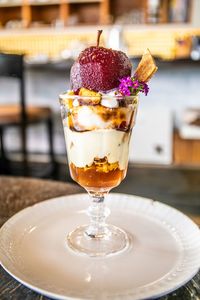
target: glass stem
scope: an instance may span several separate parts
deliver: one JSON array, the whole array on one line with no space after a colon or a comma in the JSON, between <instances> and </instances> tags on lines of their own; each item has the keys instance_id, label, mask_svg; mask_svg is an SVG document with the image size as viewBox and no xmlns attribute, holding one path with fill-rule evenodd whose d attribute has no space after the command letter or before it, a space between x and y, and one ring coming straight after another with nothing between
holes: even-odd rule
<instances>
[{"instance_id":1,"label":"glass stem","mask_svg":"<svg viewBox=\"0 0 200 300\"><path fill-rule=\"evenodd\" d=\"M106 219L110 213L110 209L106 207L104 202L105 194L106 193L89 193L92 202L88 209L87 210L87 214L90 218L90 223L86 230L85 234L89 237L92 238L100 239L108 237L110 234L109 230L105 222Z\"/></svg>"}]
</instances>

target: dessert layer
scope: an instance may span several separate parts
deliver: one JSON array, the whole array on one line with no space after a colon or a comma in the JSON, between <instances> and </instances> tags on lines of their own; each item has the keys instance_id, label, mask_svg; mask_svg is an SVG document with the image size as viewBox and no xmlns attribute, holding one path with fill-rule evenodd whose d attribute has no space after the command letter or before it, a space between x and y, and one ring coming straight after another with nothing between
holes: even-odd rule
<instances>
[{"instance_id":1,"label":"dessert layer","mask_svg":"<svg viewBox=\"0 0 200 300\"><path fill-rule=\"evenodd\" d=\"M70 165L70 169L72 178L82 186L87 189L91 191L100 190L110 190L110 189L119 185L124 178L126 174L126 170L119 170L119 168L111 165L106 164L105 163L103 168L97 168L96 164L94 163L89 167L85 168L81 168L77 167L72 163ZM105 173L104 169L107 170Z\"/></svg>"},{"instance_id":2,"label":"dessert layer","mask_svg":"<svg viewBox=\"0 0 200 300\"><path fill-rule=\"evenodd\" d=\"M88 106L84 105L85 106L81 106L73 107L70 111L68 118L69 126L72 130L79 131L83 131L99 129L115 129L123 131L127 131L133 127L135 119L136 111L131 107L125 107L111 108L105 107L101 105L92 106Z\"/></svg>"},{"instance_id":3,"label":"dessert layer","mask_svg":"<svg viewBox=\"0 0 200 300\"><path fill-rule=\"evenodd\" d=\"M112 129L102 129L83 132L79 132L73 131L66 126L64 126L65 137L66 141L69 162L80 168L89 167L96 161L106 158L108 163L111 164L116 163L120 170L124 170L127 168L128 160L129 142L130 132L125 132Z\"/></svg>"}]
</instances>

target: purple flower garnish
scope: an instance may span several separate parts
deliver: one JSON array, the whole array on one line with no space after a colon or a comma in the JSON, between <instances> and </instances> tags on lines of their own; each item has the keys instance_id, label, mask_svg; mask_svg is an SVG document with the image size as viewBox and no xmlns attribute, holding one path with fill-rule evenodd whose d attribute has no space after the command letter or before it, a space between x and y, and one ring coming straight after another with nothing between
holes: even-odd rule
<instances>
[{"instance_id":1,"label":"purple flower garnish","mask_svg":"<svg viewBox=\"0 0 200 300\"><path fill-rule=\"evenodd\" d=\"M144 82L139 81L136 77L132 77L128 76L129 77L125 77L121 79L120 78L119 92L124 96L134 96L138 94L140 92L144 93L146 95L148 94L149 90L148 84Z\"/></svg>"}]
</instances>

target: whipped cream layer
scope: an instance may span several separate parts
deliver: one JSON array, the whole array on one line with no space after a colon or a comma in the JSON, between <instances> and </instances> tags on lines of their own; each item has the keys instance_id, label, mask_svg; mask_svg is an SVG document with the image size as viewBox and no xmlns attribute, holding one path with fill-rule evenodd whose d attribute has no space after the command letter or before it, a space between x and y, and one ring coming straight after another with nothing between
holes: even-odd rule
<instances>
[{"instance_id":1,"label":"whipped cream layer","mask_svg":"<svg viewBox=\"0 0 200 300\"><path fill-rule=\"evenodd\" d=\"M98 115L98 111L92 107L90 106L79 106L75 114L74 115L74 124L80 128L84 130L92 130L97 128L101 128L103 129L108 127L111 126L111 120L106 121L101 117L100 112Z\"/></svg>"},{"instance_id":2,"label":"whipped cream layer","mask_svg":"<svg viewBox=\"0 0 200 300\"><path fill-rule=\"evenodd\" d=\"M127 107L109 108L99 105L93 106L89 106L83 105L85 106L79 106L72 109L70 113L69 122L71 129L78 131L82 131L100 129L121 129L124 131L126 131L134 125L135 118L136 112L132 107Z\"/></svg>"},{"instance_id":3,"label":"whipped cream layer","mask_svg":"<svg viewBox=\"0 0 200 300\"><path fill-rule=\"evenodd\" d=\"M107 156L108 163L114 163L118 162L120 170L123 170L127 168L128 161L129 143L130 133L128 133L112 129L102 129L83 132L77 132L73 131L66 126L64 126L65 137L66 141L69 162L71 162L77 167L84 168L82 167L91 166L93 163L95 158L101 159Z\"/></svg>"}]
</instances>

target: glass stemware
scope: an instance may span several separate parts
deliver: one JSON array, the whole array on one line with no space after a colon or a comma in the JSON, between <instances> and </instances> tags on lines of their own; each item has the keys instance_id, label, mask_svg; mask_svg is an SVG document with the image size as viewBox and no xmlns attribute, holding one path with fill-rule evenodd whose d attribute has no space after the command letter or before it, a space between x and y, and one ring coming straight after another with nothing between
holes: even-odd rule
<instances>
[{"instance_id":1,"label":"glass stemware","mask_svg":"<svg viewBox=\"0 0 200 300\"><path fill-rule=\"evenodd\" d=\"M128 163L129 142L135 121L138 103L138 96L125 97L119 96L87 96L71 95L65 93L60 95L61 115L62 117L70 171L72 178L87 191L92 200L90 205L86 212L90 219L89 224L80 226L68 234L67 238L68 246L77 252L91 256L104 256L123 251L129 246L130 240L128 234L122 229L110 224L106 224L106 219L111 211L105 206L104 199L110 190L119 185L126 175Z\"/></svg>"}]
</instances>

